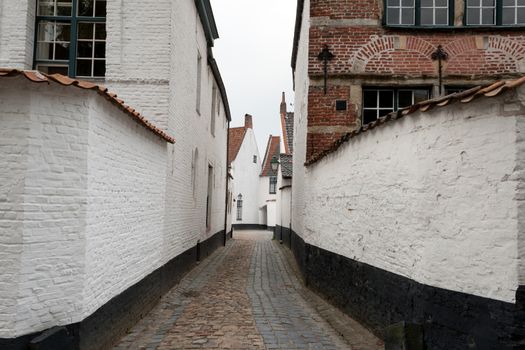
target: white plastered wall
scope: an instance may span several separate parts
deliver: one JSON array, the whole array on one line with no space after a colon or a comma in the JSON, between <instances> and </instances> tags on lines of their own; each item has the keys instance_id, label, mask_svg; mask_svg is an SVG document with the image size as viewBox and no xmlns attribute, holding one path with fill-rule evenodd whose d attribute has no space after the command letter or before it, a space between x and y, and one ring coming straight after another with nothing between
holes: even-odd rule
<instances>
[{"instance_id":1,"label":"white plastered wall","mask_svg":"<svg viewBox=\"0 0 525 350\"><path fill-rule=\"evenodd\" d=\"M514 92L495 98L477 100L468 104L455 104L426 113L419 113L381 126L352 139L335 152L306 170L304 214L294 219L304 221L304 227L299 231L308 243L356 260L428 285L514 303L516 290L519 284L519 202L520 170L525 159L518 155L517 135L524 111L523 100L518 100Z\"/></svg>"}]
</instances>

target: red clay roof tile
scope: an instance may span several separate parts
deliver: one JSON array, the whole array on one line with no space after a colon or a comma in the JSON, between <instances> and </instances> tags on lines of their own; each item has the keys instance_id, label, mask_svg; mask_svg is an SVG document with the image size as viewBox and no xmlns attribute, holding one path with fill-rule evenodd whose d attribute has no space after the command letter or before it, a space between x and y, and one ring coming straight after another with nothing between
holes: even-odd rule
<instances>
[{"instance_id":1,"label":"red clay roof tile","mask_svg":"<svg viewBox=\"0 0 525 350\"><path fill-rule=\"evenodd\" d=\"M280 136L274 136L270 135L269 138L266 151L265 156L262 167L262 171L261 176L276 176L277 174L271 168L271 161L274 156L279 160L280 150Z\"/></svg>"},{"instance_id":2,"label":"red clay roof tile","mask_svg":"<svg viewBox=\"0 0 525 350\"><path fill-rule=\"evenodd\" d=\"M228 165L230 165L236 158L240 149L246 133L247 129L243 125L243 127L230 128L229 131L228 157Z\"/></svg>"},{"instance_id":3,"label":"red clay roof tile","mask_svg":"<svg viewBox=\"0 0 525 350\"><path fill-rule=\"evenodd\" d=\"M58 74L49 75L38 71L25 71L14 69L4 68L0 68L0 77L11 77L22 76L34 83L48 83L53 82L58 83L64 86L73 86L88 90L96 90L98 94L102 96L138 122L169 143L175 143L175 139L167 133L153 124L141 114L125 104L123 100L119 99L116 94L109 92L105 86L86 81L77 80L69 77Z\"/></svg>"}]
</instances>

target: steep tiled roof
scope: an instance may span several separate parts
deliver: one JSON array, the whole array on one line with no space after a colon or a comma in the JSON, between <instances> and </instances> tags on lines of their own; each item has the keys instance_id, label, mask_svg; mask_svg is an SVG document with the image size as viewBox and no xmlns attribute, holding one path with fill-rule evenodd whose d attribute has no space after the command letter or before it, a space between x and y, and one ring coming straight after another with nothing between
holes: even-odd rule
<instances>
[{"instance_id":1,"label":"steep tiled roof","mask_svg":"<svg viewBox=\"0 0 525 350\"><path fill-rule=\"evenodd\" d=\"M334 152L343 144L353 138L374 128L379 127L388 122L393 122L406 116L413 114L418 111L422 112L426 112L434 108L440 108L455 103L469 103L478 98L488 98L498 96L504 92L515 88L525 84L525 76L518 79L498 81L492 84L484 86L477 86L464 91L433 99L421 102L389 114L352 132L346 134L332 144L330 148L312 157L305 162L306 166L312 165L325 157L329 154Z\"/></svg>"},{"instance_id":2,"label":"steep tiled roof","mask_svg":"<svg viewBox=\"0 0 525 350\"><path fill-rule=\"evenodd\" d=\"M293 154L293 140L294 118L294 113L292 112L287 112L282 122L283 124L283 132L285 147L287 148L286 151L287 154Z\"/></svg>"},{"instance_id":3,"label":"steep tiled roof","mask_svg":"<svg viewBox=\"0 0 525 350\"><path fill-rule=\"evenodd\" d=\"M116 94L110 92L103 85L99 85L91 82L76 80L60 74L53 74L51 75L36 71L23 71L15 69L4 68L0 68L0 78L4 78L22 76L34 83L45 83L49 84L52 82L65 86L71 86L87 90L93 90L145 127L153 132L169 143L175 143L175 139L164 131L157 127L155 125L134 109L126 104L123 100L119 99Z\"/></svg>"},{"instance_id":4,"label":"steep tiled roof","mask_svg":"<svg viewBox=\"0 0 525 350\"><path fill-rule=\"evenodd\" d=\"M293 159L292 155L288 154L280 154L280 164L283 178L292 178L293 174Z\"/></svg>"},{"instance_id":5,"label":"steep tiled roof","mask_svg":"<svg viewBox=\"0 0 525 350\"><path fill-rule=\"evenodd\" d=\"M274 156L279 158L280 148L280 136L274 136L270 135L269 138L262 167L261 176L277 176L276 172L271 169L271 161Z\"/></svg>"},{"instance_id":6,"label":"steep tiled roof","mask_svg":"<svg viewBox=\"0 0 525 350\"><path fill-rule=\"evenodd\" d=\"M240 149L246 133L247 129L248 128L242 127L230 128L229 131L228 157L228 165L230 165L236 158Z\"/></svg>"}]
</instances>

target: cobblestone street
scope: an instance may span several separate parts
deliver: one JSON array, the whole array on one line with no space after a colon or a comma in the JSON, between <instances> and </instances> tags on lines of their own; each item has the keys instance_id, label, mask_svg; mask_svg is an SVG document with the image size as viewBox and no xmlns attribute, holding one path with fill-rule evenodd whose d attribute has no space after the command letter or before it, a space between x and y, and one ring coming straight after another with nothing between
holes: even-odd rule
<instances>
[{"instance_id":1,"label":"cobblestone street","mask_svg":"<svg viewBox=\"0 0 525 350\"><path fill-rule=\"evenodd\" d=\"M220 249L185 276L183 280L162 299L159 304L122 339L115 349L382 349L381 342L356 322L347 317L305 288L302 283L287 251L271 240L271 234L264 231L243 231L235 234L225 249Z\"/></svg>"}]
</instances>

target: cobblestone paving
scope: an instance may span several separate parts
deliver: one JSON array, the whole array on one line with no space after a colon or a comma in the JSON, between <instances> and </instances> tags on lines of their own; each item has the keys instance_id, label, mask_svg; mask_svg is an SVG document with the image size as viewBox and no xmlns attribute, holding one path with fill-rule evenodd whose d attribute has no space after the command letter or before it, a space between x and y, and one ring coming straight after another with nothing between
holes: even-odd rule
<instances>
[{"instance_id":1,"label":"cobblestone paving","mask_svg":"<svg viewBox=\"0 0 525 350\"><path fill-rule=\"evenodd\" d=\"M122 339L115 349L309 349L380 349L374 337L369 337L374 346L356 347L338 334L345 332L335 330L320 315L332 307L324 305L320 311L319 302L311 298L297 277L297 272L290 267L289 258L267 232L247 231L235 236L225 249L220 249L187 274L180 283L161 299L160 303ZM355 333L369 333L364 329L350 328ZM360 340L362 334L355 334Z\"/></svg>"}]
</instances>

